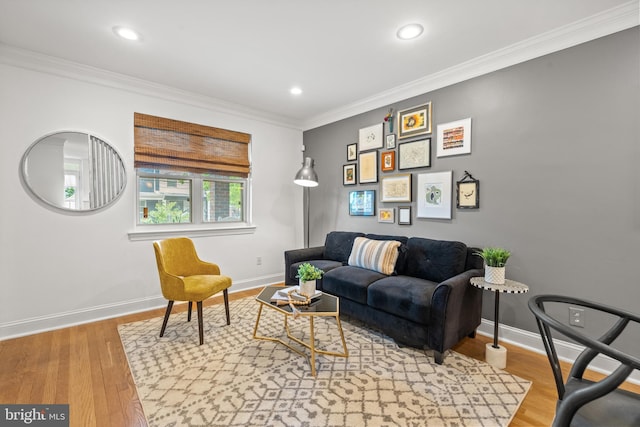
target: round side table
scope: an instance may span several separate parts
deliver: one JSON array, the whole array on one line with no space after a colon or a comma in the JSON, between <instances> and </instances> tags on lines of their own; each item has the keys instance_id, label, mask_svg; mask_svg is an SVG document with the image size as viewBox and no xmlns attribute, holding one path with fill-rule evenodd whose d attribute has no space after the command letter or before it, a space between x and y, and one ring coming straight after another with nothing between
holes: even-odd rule
<instances>
[{"instance_id":1,"label":"round side table","mask_svg":"<svg viewBox=\"0 0 640 427\"><path fill-rule=\"evenodd\" d=\"M505 347L501 347L498 342L499 324L499 299L500 293L526 293L529 289L527 285L512 280L506 279L504 284L497 284L486 282L483 277L474 277L470 279L472 285L478 288L491 291L495 293L494 318L494 335L493 344L489 343L486 346L486 361L493 366L503 370L506 367L507 351Z\"/></svg>"}]
</instances>

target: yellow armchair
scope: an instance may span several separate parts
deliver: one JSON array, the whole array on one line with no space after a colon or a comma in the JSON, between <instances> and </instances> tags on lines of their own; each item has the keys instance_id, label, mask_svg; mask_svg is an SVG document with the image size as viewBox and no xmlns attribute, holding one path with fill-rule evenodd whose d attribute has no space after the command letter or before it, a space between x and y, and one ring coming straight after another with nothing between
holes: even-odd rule
<instances>
[{"instance_id":1,"label":"yellow armchair","mask_svg":"<svg viewBox=\"0 0 640 427\"><path fill-rule=\"evenodd\" d=\"M157 241L153 243L163 296L168 300L168 304L160 334L161 338L164 334L173 305L175 301L188 301L188 321L191 320L192 305L195 300L197 307L199 334L199 344L203 344L203 332L202 301L223 290L227 325L230 324L228 289L232 283L232 279L227 276L220 275L219 265L213 263L202 261L198 256L193 243L189 238L180 237Z\"/></svg>"}]
</instances>

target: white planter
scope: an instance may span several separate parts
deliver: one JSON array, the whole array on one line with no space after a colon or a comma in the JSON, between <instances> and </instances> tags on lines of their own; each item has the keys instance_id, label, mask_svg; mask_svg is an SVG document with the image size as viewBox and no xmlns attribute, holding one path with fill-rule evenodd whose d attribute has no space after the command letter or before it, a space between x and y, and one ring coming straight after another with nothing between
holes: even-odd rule
<instances>
[{"instance_id":1,"label":"white planter","mask_svg":"<svg viewBox=\"0 0 640 427\"><path fill-rule=\"evenodd\" d=\"M505 284L505 267L492 267L485 265L485 282L496 284Z\"/></svg>"},{"instance_id":2,"label":"white planter","mask_svg":"<svg viewBox=\"0 0 640 427\"><path fill-rule=\"evenodd\" d=\"M300 293L309 297L313 296L315 294L316 290L316 280L305 281L299 280L299 285Z\"/></svg>"}]
</instances>

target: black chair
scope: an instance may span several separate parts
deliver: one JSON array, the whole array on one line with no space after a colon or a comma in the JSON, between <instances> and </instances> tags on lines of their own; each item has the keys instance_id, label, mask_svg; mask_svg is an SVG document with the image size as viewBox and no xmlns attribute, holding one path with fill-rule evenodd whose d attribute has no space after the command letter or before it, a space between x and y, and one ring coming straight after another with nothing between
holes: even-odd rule
<instances>
[{"instance_id":1,"label":"black chair","mask_svg":"<svg viewBox=\"0 0 640 427\"><path fill-rule=\"evenodd\" d=\"M629 392L618 388L635 369L640 369L640 359L614 348L610 345L623 331L630 322L640 323L640 316L621 310L600 304L571 297L552 295L539 295L530 299L528 305L535 316L553 373L557 388L558 398L553 426L640 426L640 394ZM568 313L568 305L589 308L588 314L594 311L608 314L615 322L611 328L597 340L582 333L577 329L547 314L553 303L554 312ZM586 347L576 359L565 383L552 337L550 328ZM611 374L597 382L584 379L583 375L589 364L599 353L608 356L621 364ZM560 305L565 311L557 311L555 305ZM545 311L545 302L549 304Z\"/></svg>"}]
</instances>

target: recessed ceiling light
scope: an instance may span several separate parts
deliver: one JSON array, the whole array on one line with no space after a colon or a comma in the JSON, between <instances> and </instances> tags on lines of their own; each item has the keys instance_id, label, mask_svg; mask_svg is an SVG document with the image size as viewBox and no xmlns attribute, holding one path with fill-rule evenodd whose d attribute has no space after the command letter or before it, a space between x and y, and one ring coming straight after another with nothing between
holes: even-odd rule
<instances>
[{"instance_id":1,"label":"recessed ceiling light","mask_svg":"<svg viewBox=\"0 0 640 427\"><path fill-rule=\"evenodd\" d=\"M415 23L409 24L402 27L397 31L397 37L402 40L408 40L415 39L423 33L424 29L422 25Z\"/></svg>"},{"instance_id":2,"label":"recessed ceiling light","mask_svg":"<svg viewBox=\"0 0 640 427\"><path fill-rule=\"evenodd\" d=\"M290 93L294 95L298 95L302 94L302 89L298 87L294 87L290 89Z\"/></svg>"},{"instance_id":3,"label":"recessed ceiling light","mask_svg":"<svg viewBox=\"0 0 640 427\"><path fill-rule=\"evenodd\" d=\"M120 37L126 39L126 40L137 41L141 39L141 37L139 33L132 29L126 27L116 26L117 27L113 27L113 32Z\"/></svg>"}]
</instances>

